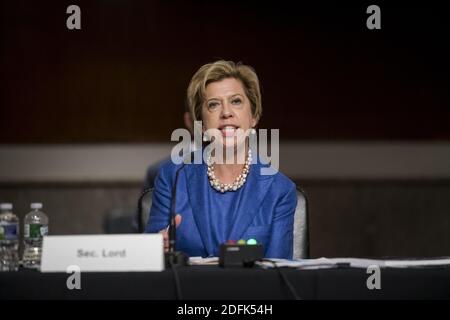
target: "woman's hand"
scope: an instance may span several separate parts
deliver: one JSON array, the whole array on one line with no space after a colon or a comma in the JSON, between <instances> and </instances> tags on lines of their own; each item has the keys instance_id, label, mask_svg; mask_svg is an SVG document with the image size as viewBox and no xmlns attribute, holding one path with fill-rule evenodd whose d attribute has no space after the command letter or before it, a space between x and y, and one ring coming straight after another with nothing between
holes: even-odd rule
<instances>
[{"instance_id":1,"label":"woman's hand","mask_svg":"<svg viewBox=\"0 0 450 320\"><path fill-rule=\"evenodd\" d=\"M164 244L164 252L168 252L169 246L168 232L169 226L168 227L164 229L159 231L159 233L163 234ZM175 217L175 222L177 229L180 224L182 219L181 215L177 214Z\"/></svg>"}]
</instances>

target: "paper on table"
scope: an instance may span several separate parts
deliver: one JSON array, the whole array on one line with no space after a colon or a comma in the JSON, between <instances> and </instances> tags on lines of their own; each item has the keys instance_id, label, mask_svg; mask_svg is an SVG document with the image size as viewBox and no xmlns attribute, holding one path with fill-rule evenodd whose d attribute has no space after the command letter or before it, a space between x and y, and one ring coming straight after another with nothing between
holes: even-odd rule
<instances>
[{"instance_id":1,"label":"paper on table","mask_svg":"<svg viewBox=\"0 0 450 320\"><path fill-rule=\"evenodd\" d=\"M273 268L274 265L271 261L275 262L277 267L284 267L302 269L317 269L342 267L363 268L365 269L372 265L376 265L382 268L384 267L395 268L419 267L436 266L450 266L450 257L445 257L433 259L391 259L387 260L375 259L353 258L346 257L342 258L328 258L323 257L315 259L301 259L297 260L277 259L275 258L260 262L256 262L257 265L264 268ZM219 261L219 257L210 257L206 258L198 257L189 257L189 265L218 265Z\"/></svg>"},{"instance_id":2,"label":"paper on table","mask_svg":"<svg viewBox=\"0 0 450 320\"><path fill-rule=\"evenodd\" d=\"M312 259L286 260L282 259L269 259L276 263L277 267L286 267L302 269L312 269L331 268L342 267L363 268L367 268L372 265L376 265L382 268L384 267L397 268L416 267L439 266L450 266L450 258L446 257L442 258L432 259L385 260L353 258L330 258L320 257L322 258ZM257 262L258 265L265 268L270 268L274 267L273 263L267 261L262 262Z\"/></svg>"},{"instance_id":3,"label":"paper on table","mask_svg":"<svg viewBox=\"0 0 450 320\"><path fill-rule=\"evenodd\" d=\"M192 265L218 265L219 261L219 258L217 257L210 257L206 258L200 257L190 257L189 260L189 264Z\"/></svg>"},{"instance_id":4,"label":"paper on table","mask_svg":"<svg viewBox=\"0 0 450 320\"><path fill-rule=\"evenodd\" d=\"M265 261L257 262L255 263L264 268L272 268L276 266L278 267L301 268L317 268L336 267L336 264L332 262L326 258L321 258L317 259L305 259L297 260L275 259L266 259Z\"/></svg>"},{"instance_id":5,"label":"paper on table","mask_svg":"<svg viewBox=\"0 0 450 320\"><path fill-rule=\"evenodd\" d=\"M431 259L427 259L405 260L385 260L385 266L388 267L400 267L398 268L407 267L417 267L438 266L449 266L450 268L450 257L442 257L444 258Z\"/></svg>"}]
</instances>

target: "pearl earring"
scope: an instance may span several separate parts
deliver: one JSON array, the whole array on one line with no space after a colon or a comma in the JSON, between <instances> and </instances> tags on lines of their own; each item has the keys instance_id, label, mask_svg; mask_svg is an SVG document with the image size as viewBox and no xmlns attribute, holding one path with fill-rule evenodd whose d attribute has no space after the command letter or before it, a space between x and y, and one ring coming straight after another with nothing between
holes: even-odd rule
<instances>
[{"instance_id":1,"label":"pearl earring","mask_svg":"<svg viewBox=\"0 0 450 320\"><path fill-rule=\"evenodd\" d=\"M256 133L256 131L253 127L250 131L250 134L255 135Z\"/></svg>"},{"instance_id":2,"label":"pearl earring","mask_svg":"<svg viewBox=\"0 0 450 320\"><path fill-rule=\"evenodd\" d=\"M209 139L208 135L205 133L204 132L203 139L204 142L209 141Z\"/></svg>"}]
</instances>

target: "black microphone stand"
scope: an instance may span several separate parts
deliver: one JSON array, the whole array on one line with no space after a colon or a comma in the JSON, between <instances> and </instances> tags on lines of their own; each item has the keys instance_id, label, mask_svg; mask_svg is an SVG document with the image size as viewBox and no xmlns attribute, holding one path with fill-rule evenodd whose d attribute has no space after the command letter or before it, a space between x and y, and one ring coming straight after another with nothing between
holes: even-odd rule
<instances>
[{"instance_id":1,"label":"black microphone stand","mask_svg":"<svg viewBox=\"0 0 450 320\"><path fill-rule=\"evenodd\" d=\"M187 255L180 251L176 251L176 204L177 184L180 171L185 167L186 163L183 163L181 167L177 171L175 177L174 185L172 189L171 214L168 233L169 243L169 247L168 252L165 253L165 259L166 267L176 267L183 266L187 265L188 258Z\"/></svg>"}]
</instances>

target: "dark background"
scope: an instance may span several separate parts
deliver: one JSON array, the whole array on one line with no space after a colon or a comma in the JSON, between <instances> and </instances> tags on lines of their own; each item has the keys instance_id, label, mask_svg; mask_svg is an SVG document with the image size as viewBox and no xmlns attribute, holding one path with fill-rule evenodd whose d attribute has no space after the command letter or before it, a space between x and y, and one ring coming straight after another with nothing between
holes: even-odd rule
<instances>
[{"instance_id":1,"label":"dark background","mask_svg":"<svg viewBox=\"0 0 450 320\"><path fill-rule=\"evenodd\" d=\"M220 58L244 62L255 68L261 80L263 99L263 116L260 127L279 128L281 142L330 142L389 143L393 141L420 143L448 142L450 138L449 112L449 41L448 10L440 2L416 4L409 2L363 2L351 5L328 2L306 5L288 1L140 1L104 0L97 1L2 1L0 9L1 36L0 41L0 145L130 143L168 142L173 129L183 126L181 114L184 108L185 91L192 75L201 65ZM382 180L329 179L325 178L307 180L291 176L309 194L311 213L311 252L313 256L427 256L450 255L450 182L448 178L406 181L387 178ZM142 181L131 183L79 183L33 182L9 183L0 181L0 201L13 201L20 217L25 215L30 201L40 199L51 217L51 232L64 234L101 232L102 213L112 208L134 207ZM71 3L81 6L81 30L68 30L66 9ZM368 30L366 9L371 3L381 6L381 30Z\"/></svg>"},{"instance_id":2,"label":"dark background","mask_svg":"<svg viewBox=\"0 0 450 320\"><path fill-rule=\"evenodd\" d=\"M260 127L280 128L283 140L441 140L450 138L449 114L449 44L448 11L440 4L430 3L418 5L408 2L380 3L382 30L369 30L366 26L366 9L372 2L349 5L323 1L316 5L282 1L105 1L3 1L1 11L1 76L0 143L135 142L167 141L173 129L182 126L181 117L174 116L183 110L186 89L191 76L203 64L221 58L243 62L255 68L262 82L264 114ZM72 3L81 7L82 30L67 30L66 25L66 9Z\"/></svg>"}]
</instances>

